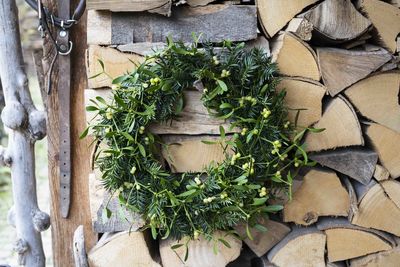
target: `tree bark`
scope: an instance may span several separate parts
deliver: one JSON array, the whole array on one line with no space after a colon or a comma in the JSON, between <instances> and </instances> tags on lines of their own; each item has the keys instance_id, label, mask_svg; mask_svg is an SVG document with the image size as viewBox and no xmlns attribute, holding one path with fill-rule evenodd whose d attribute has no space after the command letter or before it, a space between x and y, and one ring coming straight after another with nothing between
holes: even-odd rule
<instances>
[{"instance_id":1,"label":"tree bark","mask_svg":"<svg viewBox=\"0 0 400 267\"><path fill-rule=\"evenodd\" d=\"M48 229L50 220L47 214L39 210L37 201L36 186L34 148L35 141L43 138L46 134L46 124L45 113L37 110L33 104L29 90L27 77L25 73L22 52L18 21L18 13L15 1L1 1L0 6L0 48L0 71L6 104L1 115L4 125L10 129L8 148L1 149L0 158L2 163L11 167L11 171L14 205L10 213L11 223L16 227L17 239L14 250L18 253L20 265L39 267L45 266L45 259L40 232Z\"/></svg>"}]
</instances>

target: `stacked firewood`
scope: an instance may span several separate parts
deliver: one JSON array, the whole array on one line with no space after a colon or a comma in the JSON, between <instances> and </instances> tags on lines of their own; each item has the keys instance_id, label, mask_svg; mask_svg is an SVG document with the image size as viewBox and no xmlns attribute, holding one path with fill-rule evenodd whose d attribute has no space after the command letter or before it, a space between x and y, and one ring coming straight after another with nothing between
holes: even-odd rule
<instances>
[{"instance_id":1,"label":"stacked firewood","mask_svg":"<svg viewBox=\"0 0 400 267\"><path fill-rule=\"evenodd\" d=\"M175 240L163 240L156 244L146 233L134 232L144 224L139 215L130 213L122 207L103 190L96 169L90 177L91 205L94 230L104 234L98 245L89 252L89 266L227 266L313 266L400 266L400 183L396 180L400 175L400 108L399 101L400 1L361 0L357 1L343 0L259 0L254 3L250 1L172 0L88 0L88 34L87 67L88 77L97 76L88 80L89 88L85 93L86 101L99 95L107 98L111 93L111 77L116 77L133 68L132 62L142 62L144 57L163 46L167 36L186 42L192 42L192 32L202 35L203 40L217 42L227 39L237 42L245 41L248 47L260 47L266 50L278 64L282 79L277 90L287 90L286 103L290 110L288 118L300 127L324 128L324 132L307 134L304 139L305 147L316 166L302 171L293 184L293 197L290 201L283 197L274 201L284 205L284 210L274 218L261 222L269 231L250 230L254 239L230 240L231 249L222 246L218 254L214 255L212 245L201 239L190 243L188 260L183 264L184 247L172 251ZM209 117L200 100L200 92L188 91L185 96L186 106L179 121L166 125L154 125L152 132L160 134L169 149L162 151L166 165L174 172L201 171L210 161L223 161L224 154L218 146L206 145L200 141L216 138L221 121ZM103 218L105 204L113 213L110 219ZM236 230L245 237L246 229L239 225ZM104 70L108 75L95 76ZM87 114L87 121L92 119L91 114Z\"/></svg>"}]
</instances>

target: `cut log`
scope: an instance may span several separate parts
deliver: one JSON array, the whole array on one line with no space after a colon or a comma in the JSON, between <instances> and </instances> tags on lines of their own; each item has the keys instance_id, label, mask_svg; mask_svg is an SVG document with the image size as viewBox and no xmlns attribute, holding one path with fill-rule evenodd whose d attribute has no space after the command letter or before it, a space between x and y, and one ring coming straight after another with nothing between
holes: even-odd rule
<instances>
[{"instance_id":1,"label":"cut log","mask_svg":"<svg viewBox=\"0 0 400 267\"><path fill-rule=\"evenodd\" d=\"M246 43L246 49L258 48L264 50L269 57L271 53L270 51L270 47L269 42L265 37L261 36L260 36L256 38L258 39L251 40L247 42Z\"/></svg>"},{"instance_id":2,"label":"cut log","mask_svg":"<svg viewBox=\"0 0 400 267\"><path fill-rule=\"evenodd\" d=\"M284 205L283 216L284 222L295 222L296 224L309 225L317 221L319 216L348 216L350 205L350 201L348 193L341 183L335 172L331 171L313 169L306 174L300 187L293 195L293 199Z\"/></svg>"},{"instance_id":3,"label":"cut log","mask_svg":"<svg viewBox=\"0 0 400 267\"><path fill-rule=\"evenodd\" d=\"M280 242L267 254L269 261L277 266L315 267L325 267L325 259L324 255L326 242L326 237L324 233L316 229L316 227L309 227L307 228L294 228L290 234L289 234Z\"/></svg>"},{"instance_id":4,"label":"cut log","mask_svg":"<svg viewBox=\"0 0 400 267\"><path fill-rule=\"evenodd\" d=\"M247 237L246 230L246 225L238 225L235 229L243 239L243 240L254 253L259 257L260 257L266 253L274 246L286 236L291 230L289 227L282 223L275 221L262 218L257 222L264 226L267 230L266 232L262 232L254 228L250 228L250 233L253 239L251 240Z\"/></svg>"},{"instance_id":5,"label":"cut log","mask_svg":"<svg viewBox=\"0 0 400 267\"><path fill-rule=\"evenodd\" d=\"M370 21L357 11L357 10L353 5L350 0L327 0L303 14L303 15L314 27L314 37L321 39L326 43L334 43L345 42L357 38L367 31L371 23Z\"/></svg>"},{"instance_id":6,"label":"cut log","mask_svg":"<svg viewBox=\"0 0 400 267\"><path fill-rule=\"evenodd\" d=\"M277 85L277 91L286 90L286 95L284 100L289 109L288 119L294 124L297 113L299 112L297 126L307 127L320 120L322 112L322 99L326 92L325 87L321 84L317 82L307 79L293 78L282 78L281 82Z\"/></svg>"},{"instance_id":7,"label":"cut log","mask_svg":"<svg viewBox=\"0 0 400 267\"><path fill-rule=\"evenodd\" d=\"M364 141L361 130L361 127L357 118L356 114L351 105L346 99L339 95L339 96L329 101L321 118L313 127L326 130L318 133L309 132L306 136L305 141L307 151L318 151L337 148L335 147L342 147L358 145L364 145Z\"/></svg>"},{"instance_id":8,"label":"cut log","mask_svg":"<svg viewBox=\"0 0 400 267\"><path fill-rule=\"evenodd\" d=\"M368 191L376 185L378 184L375 180L371 179L369 183L365 185L360 183L356 182L353 181L353 187L355 190L358 202L358 204L362 201L363 197L368 193Z\"/></svg>"},{"instance_id":9,"label":"cut log","mask_svg":"<svg viewBox=\"0 0 400 267\"><path fill-rule=\"evenodd\" d=\"M279 72L284 75L289 76L296 76L308 78L318 81L320 80L320 74L316 58L316 54L309 45L293 34L289 32L280 34L272 44L272 54L273 56L272 61L277 63L279 67Z\"/></svg>"},{"instance_id":10,"label":"cut log","mask_svg":"<svg viewBox=\"0 0 400 267\"><path fill-rule=\"evenodd\" d=\"M209 136L205 135L199 136L169 135L163 135L162 139L165 145L163 145L161 151L163 156L173 173L194 172L203 172L207 166L211 164L217 164L223 162L229 154L233 154L233 151L228 146L225 152L220 143L214 144L206 144L201 141L216 141L221 138L218 136Z\"/></svg>"},{"instance_id":11,"label":"cut log","mask_svg":"<svg viewBox=\"0 0 400 267\"><path fill-rule=\"evenodd\" d=\"M86 64L88 80L88 84L90 88L111 87L112 85L112 80L118 77L130 72L135 68L136 68L135 64L139 64L144 61L144 57L138 55L132 54L123 53L113 48L97 46L98 45L90 45L87 51L87 62ZM104 72L108 74L102 74L96 77L95 76L103 72L103 67L104 65ZM100 60L103 64L103 66L100 62Z\"/></svg>"},{"instance_id":12,"label":"cut log","mask_svg":"<svg viewBox=\"0 0 400 267\"><path fill-rule=\"evenodd\" d=\"M367 136L375 150L378 154L380 162L389 172L392 178L398 178L400 175L400 153L398 153L400 150L400 133L394 131L384 126L378 124L372 123L367 127L365 132Z\"/></svg>"},{"instance_id":13,"label":"cut log","mask_svg":"<svg viewBox=\"0 0 400 267\"><path fill-rule=\"evenodd\" d=\"M171 10L172 0L87 0L86 4L88 9L101 10L109 10L117 12L123 11L124 12L131 11L136 12L143 11L147 11L153 13L157 13L168 16L171 14Z\"/></svg>"},{"instance_id":14,"label":"cut log","mask_svg":"<svg viewBox=\"0 0 400 267\"><path fill-rule=\"evenodd\" d=\"M201 100L201 94L197 91L184 91L185 101L185 106L183 110L180 114L180 117L168 122L150 126L149 131L155 134L171 134L194 135L208 134L209 135L219 135L219 127L223 126L225 130L226 134L237 132L240 131L236 128L230 130L230 123L226 121L217 119L210 116L207 110L204 106ZM107 101L112 101L112 89L100 89L96 90L88 89L85 92L85 104L90 105L90 99L95 99L96 96L101 96ZM96 112L86 112L86 121L94 123L97 118L94 118Z\"/></svg>"},{"instance_id":15,"label":"cut log","mask_svg":"<svg viewBox=\"0 0 400 267\"><path fill-rule=\"evenodd\" d=\"M379 0L361 0L361 6L362 10L367 16L370 20L376 29L381 40L384 46L387 47L393 54L396 50L396 38L400 31L400 9L394 6Z\"/></svg>"},{"instance_id":16,"label":"cut log","mask_svg":"<svg viewBox=\"0 0 400 267\"><path fill-rule=\"evenodd\" d=\"M346 95L357 110L365 117L400 133L400 107L398 99L400 84L400 72L388 72L377 74L360 81L348 88L345 92Z\"/></svg>"},{"instance_id":17,"label":"cut log","mask_svg":"<svg viewBox=\"0 0 400 267\"><path fill-rule=\"evenodd\" d=\"M350 267L395 267L399 265L400 259L400 248L398 247L391 250L389 250L369 255L355 259L350 260Z\"/></svg>"},{"instance_id":18,"label":"cut log","mask_svg":"<svg viewBox=\"0 0 400 267\"><path fill-rule=\"evenodd\" d=\"M388 197L380 184L375 184L365 195L362 199L359 205L359 210L354 216L352 220L352 224L353 224L369 228L372 228L385 231L391 233L395 235L400 236L400 228L398 227L398 223L400 220L400 210L392 200Z\"/></svg>"},{"instance_id":19,"label":"cut log","mask_svg":"<svg viewBox=\"0 0 400 267\"><path fill-rule=\"evenodd\" d=\"M126 231L112 235L105 240L97 244L88 254L89 266L94 267L129 266L161 267L161 265L154 260L152 256L150 242L150 237L142 232L130 232Z\"/></svg>"},{"instance_id":20,"label":"cut log","mask_svg":"<svg viewBox=\"0 0 400 267\"><path fill-rule=\"evenodd\" d=\"M333 48L317 48L318 62L324 83L332 97L339 93L344 89L369 75L391 59L391 56L389 52L383 49L376 51L367 52L362 50L349 50Z\"/></svg>"},{"instance_id":21,"label":"cut log","mask_svg":"<svg viewBox=\"0 0 400 267\"><path fill-rule=\"evenodd\" d=\"M295 1L287 0L256 0L261 27L262 26L264 32L267 36L272 37L288 23L295 15L299 13L305 8L317 2L317 0L299 0Z\"/></svg>"},{"instance_id":22,"label":"cut log","mask_svg":"<svg viewBox=\"0 0 400 267\"><path fill-rule=\"evenodd\" d=\"M303 18L293 18L288 24L284 31L293 33L297 36L304 41L310 41L312 37L312 35L313 25L307 19Z\"/></svg>"},{"instance_id":23,"label":"cut log","mask_svg":"<svg viewBox=\"0 0 400 267\"><path fill-rule=\"evenodd\" d=\"M374 173L375 167L378 159L378 155L374 152L370 150L359 148L347 148L343 149L339 149L326 151L310 155L310 158L323 166L326 166L330 168L346 175L364 184L368 184Z\"/></svg>"},{"instance_id":24,"label":"cut log","mask_svg":"<svg viewBox=\"0 0 400 267\"><path fill-rule=\"evenodd\" d=\"M166 43L161 42L155 43L151 43L147 42L145 43L131 43L123 45L119 45L118 44L117 49L122 52L129 52L143 56L150 55L166 47Z\"/></svg>"},{"instance_id":25,"label":"cut log","mask_svg":"<svg viewBox=\"0 0 400 267\"><path fill-rule=\"evenodd\" d=\"M396 205L400 210L400 182L399 182L395 180L385 180L380 183L382 187L387 195Z\"/></svg>"},{"instance_id":26,"label":"cut log","mask_svg":"<svg viewBox=\"0 0 400 267\"><path fill-rule=\"evenodd\" d=\"M116 45L143 42L165 42L168 35L175 40L186 42L193 42L192 32L198 35L202 33L202 41L220 42L227 39L234 41L245 41L257 38L257 23L256 10L255 6L249 5L210 5L203 7L194 7L184 6L176 7L170 18L147 13L108 13L95 11L88 14L88 44ZM96 25L100 22L100 26Z\"/></svg>"},{"instance_id":27,"label":"cut log","mask_svg":"<svg viewBox=\"0 0 400 267\"><path fill-rule=\"evenodd\" d=\"M386 180L390 178L390 175L387 169L382 166L378 164L375 166L375 170L373 176L377 181L382 181Z\"/></svg>"},{"instance_id":28,"label":"cut log","mask_svg":"<svg viewBox=\"0 0 400 267\"><path fill-rule=\"evenodd\" d=\"M319 230L324 230L327 237L327 244L328 258L330 262L340 261L355 258L369 254L392 249L392 243L394 243L393 239L383 233L376 231L369 231L360 227L351 225L346 219L336 219L326 218L320 221L317 226ZM390 239L386 239L387 236Z\"/></svg>"},{"instance_id":29,"label":"cut log","mask_svg":"<svg viewBox=\"0 0 400 267\"><path fill-rule=\"evenodd\" d=\"M184 261L186 252L185 242L187 242L187 238L177 241L170 238L165 240L160 240L160 253L163 267L196 267L201 265L203 267L224 267L230 262L236 259L240 254L242 245L242 241L230 235L220 231L214 232L213 241L206 241L202 235L198 240L191 240L188 244L188 257L186 261ZM217 239L223 238L229 244L231 248L227 247ZM214 242L218 242L216 245L218 251L216 255L213 250ZM184 244L180 247L175 249L171 247L178 244Z\"/></svg>"}]
</instances>

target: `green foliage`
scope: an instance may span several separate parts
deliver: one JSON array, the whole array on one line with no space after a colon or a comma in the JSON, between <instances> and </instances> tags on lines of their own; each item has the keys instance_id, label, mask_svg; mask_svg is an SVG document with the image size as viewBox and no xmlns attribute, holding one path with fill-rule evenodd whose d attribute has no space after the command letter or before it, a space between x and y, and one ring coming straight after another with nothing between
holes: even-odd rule
<instances>
[{"instance_id":1,"label":"green foliage","mask_svg":"<svg viewBox=\"0 0 400 267\"><path fill-rule=\"evenodd\" d=\"M283 103L285 92L278 93L275 89L278 82L276 67L264 51L257 49L246 50L243 44L233 44L226 42L217 50L207 43L201 50L196 43L189 46L168 39L168 46L164 50L149 57L132 72L114 80L113 98L110 103L99 97L86 110L96 112L101 119L90 127L99 142L106 144L107 148L98 152L96 163L102 172L104 187L120 198L121 203L136 212L142 214L154 238L171 236L179 239L185 235L196 238L201 234L210 239L215 230L229 230L239 223L264 230L256 222L257 217L280 211L282 206L268 204L268 200L275 197L276 192L283 191L290 193L293 176L299 166L310 164L305 153L299 142L306 129L296 134L287 120L287 109ZM210 165L201 173L172 174L161 165L157 157L159 145L163 145L159 137L148 131L148 124L176 119L184 107L183 92L194 87L194 83L203 87L202 101L212 116L229 120L232 127L240 128L242 133L226 136L226 129L220 127L220 138L217 142L226 150L228 146L234 150L234 156L227 154L227 158L223 163ZM83 137L89 132L85 131Z\"/></svg>"}]
</instances>

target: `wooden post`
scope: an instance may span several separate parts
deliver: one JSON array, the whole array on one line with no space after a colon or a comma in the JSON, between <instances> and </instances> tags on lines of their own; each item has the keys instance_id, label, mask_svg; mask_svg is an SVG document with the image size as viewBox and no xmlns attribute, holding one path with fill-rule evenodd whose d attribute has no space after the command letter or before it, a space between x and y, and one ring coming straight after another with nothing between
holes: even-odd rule
<instances>
[{"instance_id":1,"label":"wooden post","mask_svg":"<svg viewBox=\"0 0 400 267\"><path fill-rule=\"evenodd\" d=\"M9 213L9 221L17 230L17 239L13 248L18 255L18 264L30 267L45 267L45 259L40 232L49 228L49 215L39 210L37 201L35 169L34 144L38 140L43 138L46 134L46 124L45 113L36 109L32 101L28 86L28 81L24 67L18 21L18 12L15 1L2 1L0 5L0 48L0 71L6 104L1 115L2 120L5 126L10 129L8 148L0 148L0 160L2 164L11 167L11 173L14 205Z\"/></svg>"},{"instance_id":2,"label":"wooden post","mask_svg":"<svg viewBox=\"0 0 400 267\"><path fill-rule=\"evenodd\" d=\"M79 21L79 23L73 26L70 33L70 38L74 45L70 55L71 59L71 133L72 138L71 143L71 163L72 167L71 204L69 218L63 219L60 213L60 199L59 194L60 190L59 169L59 108L57 86L57 80L58 72L56 65L52 77L52 93L47 97L48 117L48 141L49 179L51 195L51 203L50 210L52 222L52 234L54 266L74 266L73 251L72 252L74 231L79 225L83 225L85 236L85 241L87 248L91 248L97 240L96 236L92 231L88 192L88 182L87 178L90 172L90 165L89 160L90 154L90 139L80 140L79 136L86 126L85 117L84 115L85 111L83 93L87 85L85 65L86 35L86 14ZM54 48L49 38L44 39L43 68L46 75L48 72L50 63L54 55ZM44 0L43 4L52 11L56 11L56 0ZM71 9L74 9L80 0L71 0Z\"/></svg>"}]
</instances>

